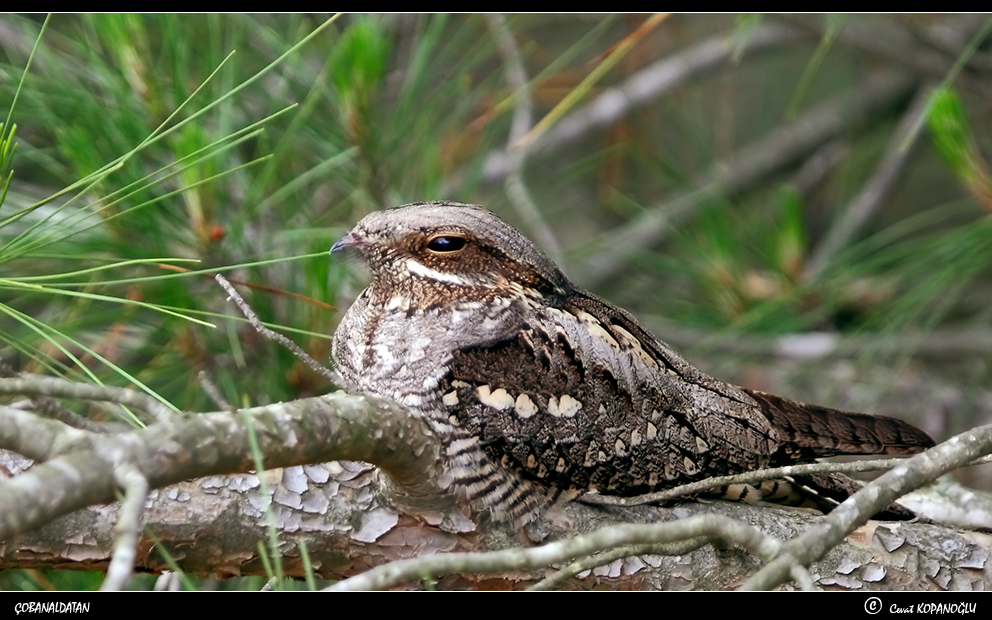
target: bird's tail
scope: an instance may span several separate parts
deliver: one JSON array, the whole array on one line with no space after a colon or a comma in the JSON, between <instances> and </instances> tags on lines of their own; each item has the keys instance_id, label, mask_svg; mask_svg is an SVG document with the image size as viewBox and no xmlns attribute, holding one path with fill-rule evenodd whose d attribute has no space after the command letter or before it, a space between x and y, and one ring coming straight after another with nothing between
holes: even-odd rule
<instances>
[{"instance_id":1,"label":"bird's tail","mask_svg":"<svg viewBox=\"0 0 992 620\"><path fill-rule=\"evenodd\" d=\"M785 399L775 395L752 390L744 390L755 399L774 428L781 434L782 446L772 459L773 467L816 458L840 455L907 455L921 452L935 445L934 441L927 433L904 421L888 417L846 412Z\"/></svg>"}]
</instances>

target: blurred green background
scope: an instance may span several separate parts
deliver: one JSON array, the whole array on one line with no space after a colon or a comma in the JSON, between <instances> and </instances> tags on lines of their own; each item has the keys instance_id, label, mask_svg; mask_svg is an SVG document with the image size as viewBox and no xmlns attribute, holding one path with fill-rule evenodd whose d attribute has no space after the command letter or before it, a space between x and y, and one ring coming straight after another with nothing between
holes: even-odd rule
<instances>
[{"instance_id":1,"label":"blurred green background","mask_svg":"<svg viewBox=\"0 0 992 620\"><path fill-rule=\"evenodd\" d=\"M732 15L341 15L52 15L0 15L0 174L0 360L16 369L147 389L185 410L214 409L196 379L202 370L234 405L260 404L332 390L283 349L255 335L208 274L223 271L266 323L279 327L318 360L328 360L331 335L342 312L365 283L359 269L325 252L356 220L369 211L420 200L449 199L486 205L535 239L577 283L625 307L709 374L821 404L904 416L941 439L992 418L992 218L992 186L987 163L992 152L992 18L986 15L782 16ZM962 475L973 485L991 477L974 469Z\"/></svg>"}]
</instances>

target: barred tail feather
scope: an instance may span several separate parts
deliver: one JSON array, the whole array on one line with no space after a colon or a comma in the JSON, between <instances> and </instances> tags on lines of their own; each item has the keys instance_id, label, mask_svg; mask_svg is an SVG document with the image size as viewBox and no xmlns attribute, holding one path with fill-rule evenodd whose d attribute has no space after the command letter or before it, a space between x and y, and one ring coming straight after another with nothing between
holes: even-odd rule
<instances>
[{"instance_id":1,"label":"barred tail feather","mask_svg":"<svg viewBox=\"0 0 992 620\"><path fill-rule=\"evenodd\" d=\"M744 390L757 401L762 411L782 437L782 446L772 459L774 465L784 465L801 460L840 455L906 455L918 453L935 445L934 440L921 430L904 421L888 417L846 412L786 399L772 394L751 390Z\"/></svg>"}]
</instances>

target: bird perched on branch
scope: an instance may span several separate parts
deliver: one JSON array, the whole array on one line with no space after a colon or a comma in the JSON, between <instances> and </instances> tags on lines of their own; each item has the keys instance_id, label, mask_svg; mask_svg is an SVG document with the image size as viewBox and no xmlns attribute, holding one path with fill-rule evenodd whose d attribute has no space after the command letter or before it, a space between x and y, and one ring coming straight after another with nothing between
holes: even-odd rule
<instances>
[{"instance_id":1,"label":"bird perched on branch","mask_svg":"<svg viewBox=\"0 0 992 620\"><path fill-rule=\"evenodd\" d=\"M841 454L912 454L935 444L923 431L897 419L836 411L734 386L705 375L648 332L631 314L577 287L527 238L483 207L447 202L423 202L369 214L330 249L356 253L370 265L372 280L343 318L334 335L332 353L339 385L347 390L392 399L429 420L444 445L445 466L455 488L498 517L526 521L561 493L632 496L720 475L793 464ZM825 510L849 492L836 478L808 478L792 486ZM728 495L756 494L752 487L723 489Z\"/></svg>"}]
</instances>

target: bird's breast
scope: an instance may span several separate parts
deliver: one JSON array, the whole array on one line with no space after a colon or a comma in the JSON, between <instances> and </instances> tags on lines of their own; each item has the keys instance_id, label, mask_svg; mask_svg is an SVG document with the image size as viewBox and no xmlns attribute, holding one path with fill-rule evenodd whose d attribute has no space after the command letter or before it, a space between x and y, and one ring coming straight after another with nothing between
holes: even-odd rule
<instances>
[{"instance_id":1,"label":"bird's breast","mask_svg":"<svg viewBox=\"0 0 992 620\"><path fill-rule=\"evenodd\" d=\"M485 302L474 300L452 302L424 308L413 299L399 295L383 300L377 300L366 290L346 313L334 335L332 355L341 388L391 399L412 408L425 408L441 397L437 392L438 383L450 367L453 352L459 349L505 338L517 326L513 316L519 311L511 299L497 298Z\"/></svg>"}]
</instances>

